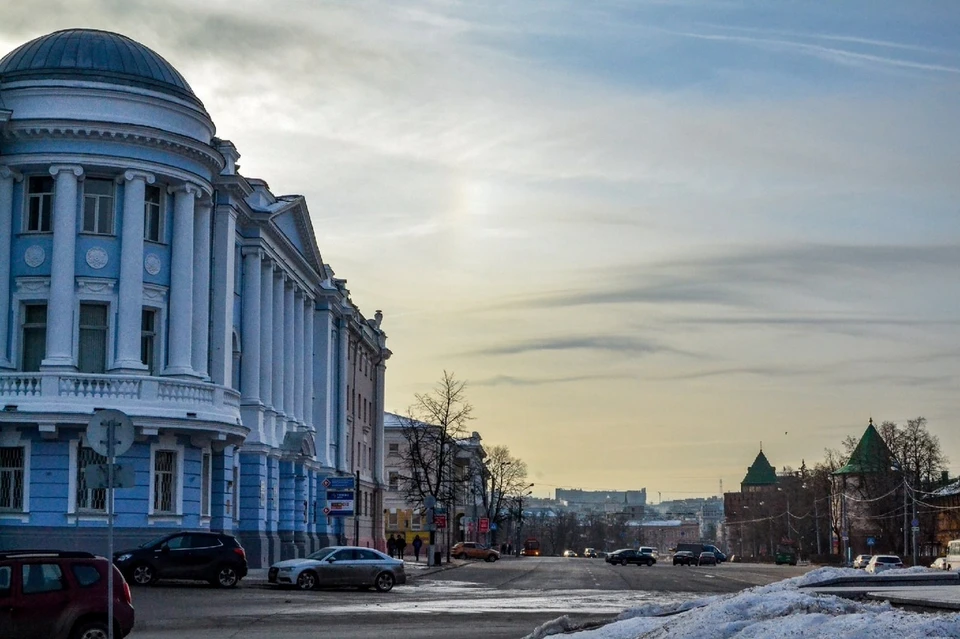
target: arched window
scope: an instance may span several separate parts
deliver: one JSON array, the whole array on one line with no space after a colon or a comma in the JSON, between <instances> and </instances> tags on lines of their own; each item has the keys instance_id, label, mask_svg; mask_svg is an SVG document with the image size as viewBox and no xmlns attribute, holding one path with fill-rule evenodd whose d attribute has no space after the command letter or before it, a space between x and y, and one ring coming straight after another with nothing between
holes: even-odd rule
<instances>
[{"instance_id":1,"label":"arched window","mask_svg":"<svg viewBox=\"0 0 960 639\"><path fill-rule=\"evenodd\" d=\"M241 359L242 355L239 335L235 329L232 334L232 350L233 356L232 379L232 389L239 391L241 383Z\"/></svg>"}]
</instances>

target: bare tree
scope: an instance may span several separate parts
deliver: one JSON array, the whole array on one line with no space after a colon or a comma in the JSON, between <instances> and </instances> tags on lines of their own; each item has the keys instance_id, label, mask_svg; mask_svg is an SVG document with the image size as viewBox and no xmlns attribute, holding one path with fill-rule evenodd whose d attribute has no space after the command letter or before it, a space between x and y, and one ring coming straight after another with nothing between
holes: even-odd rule
<instances>
[{"instance_id":1,"label":"bare tree","mask_svg":"<svg viewBox=\"0 0 960 639\"><path fill-rule=\"evenodd\" d=\"M484 475L483 480L480 484L481 490L481 498L484 510L484 515L499 526L510 517L509 508L510 502L528 488L526 463L510 454L509 449L504 446L494 446L488 453L484 468Z\"/></svg>"},{"instance_id":2,"label":"bare tree","mask_svg":"<svg viewBox=\"0 0 960 639\"><path fill-rule=\"evenodd\" d=\"M879 428L880 434L901 466L904 476L909 478L915 489L922 489L932 486L940 477L942 471L947 470L948 460L942 452L938 437L927 430L927 421L923 416L908 420L905 426L899 426L896 422L884 421Z\"/></svg>"},{"instance_id":3,"label":"bare tree","mask_svg":"<svg viewBox=\"0 0 960 639\"><path fill-rule=\"evenodd\" d=\"M423 506L429 496L440 502L450 502L454 496L458 479L453 471L454 459L457 453L457 441L467 436L467 424L472 418L473 407L466 398L466 382L457 379L453 373L445 370L442 378L430 393L417 394L407 416L400 416L402 432L407 444L401 454L409 475L400 477L400 485L410 503Z\"/></svg>"}]
</instances>

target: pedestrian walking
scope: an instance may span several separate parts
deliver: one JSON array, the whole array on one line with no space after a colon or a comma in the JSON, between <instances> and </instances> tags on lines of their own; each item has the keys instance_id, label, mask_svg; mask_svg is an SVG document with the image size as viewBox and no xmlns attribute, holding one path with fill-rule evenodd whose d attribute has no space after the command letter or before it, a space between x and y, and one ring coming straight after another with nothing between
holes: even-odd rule
<instances>
[{"instance_id":1,"label":"pedestrian walking","mask_svg":"<svg viewBox=\"0 0 960 639\"><path fill-rule=\"evenodd\" d=\"M395 557L396 547L396 542L394 534L391 534L387 541L387 545L388 553L391 557Z\"/></svg>"},{"instance_id":2,"label":"pedestrian walking","mask_svg":"<svg viewBox=\"0 0 960 639\"><path fill-rule=\"evenodd\" d=\"M412 542L413 549L415 556L415 561L419 562L419 556L423 543L423 542L419 535L415 535L415 536Z\"/></svg>"},{"instance_id":3,"label":"pedestrian walking","mask_svg":"<svg viewBox=\"0 0 960 639\"><path fill-rule=\"evenodd\" d=\"M396 545L398 552L398 559L404 559L405 549L407 545L406 541L405 536L398 536L396 543Z\"/></svg>"}]
</instances>

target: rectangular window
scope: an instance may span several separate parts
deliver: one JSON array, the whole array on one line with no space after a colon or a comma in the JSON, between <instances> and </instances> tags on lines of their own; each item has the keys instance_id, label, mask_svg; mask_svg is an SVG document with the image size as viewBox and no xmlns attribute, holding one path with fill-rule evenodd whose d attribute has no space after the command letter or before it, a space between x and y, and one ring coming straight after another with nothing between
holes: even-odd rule
<instances>
[{"instance_id":1,"label":"rectangular window","mask_svg":"<svg viewBox=\"0 0 960 639\"><path fill-rule=\"evenodd\" d=\"M388 528L396 530L399 525L399 518L397 512L391 512L387 514Z\"/></svg>"},{"instance_id":2,"label":"rectangular window","mask_svg":"<svg viewBox=\"0 0 960 639\"><path fill-rule=\"evenodd\" d=\"M28 183L27 212L24 225L24 232L51 232L52 226L52 217L54 186L54 181L52 177L37 176L29 178Z\"/></svg>"},{"instance_id":3,"label":"rectangular window","mask_svg":"<svg viewBox=\"0 0 960 639\"><path fill-rule=\"evenodd\" d=\"M0 512L23 512L24 477L24 447L0 447Z\"/></svg>"},{"instance_id":4,"label":"rectangular window","mask_svg":"<svg viewBox=\"0 0 960 639\"><path fill-rule=\"evenodd\" d=\"M421 530L423 525L423 515L418 511L413 511L411 518L411 526L412 530Z\"/></svg>"},{"instance_id":5,"label":"rectangular window","mask_svg":"<svg viewBox=\"0 0 960 639\"><path fill-rule=\"evenodd\" d=\"M156 325L157 311L154 309L145 309L142 310L141 329L141 360L143 364L147 366L150 375L156 375L156 354L157 334Z\"/></svg>"},{"instance_id":6,"label":"rectangular window","mask_svg":"<svg viewBox=\"0 0 960 639\"><path fill-rule=\"evenodd\" d=\"M24 308L23 318L21 360L21 371L35 372L40 370L41 363L45 355L46 343L47 304L26 304Z\"/></svg>"},{"instance_id":7,"label":"rectangular window","mask_svg":"<svg viewBox=\"0 0 960 639\"><path fill-rule=\"evenodd\" d=\"M205 452L202 454L201 475L201 516L210 516L211 490L212 492L211 459L212 461L211 453Z\"/></svg>"},{"instance_id":8,"label":"rectangular window","mask_svg":"<svg viewBox=\"0 0 960 639\"><path fill-rule=\"evenodd\" d=\"M389 443L388 446L389 454L393 455L394 454L399 454L399 443Z\"/></svg>"},{"instance_id":9,"label":"rectangular window","mask_svg":"<svg viewBox=\"0 0 960 639\"><path fill-rule=\"evenodd\" d=\"M157 242L161 242L163 238L163 202L161 189L157 186L147 185L145 191L144 226L144 239L148 241Z\"/></svg>"},{"instance_id":10,"label":"rectangular window","mask_svg":"<svg viewBox=\"0 0 960 639\"><path fill-rule=\"evenodd\" d=\"M399 490L399 473L395 471L389 471L389 490Z\"/></svg>"},{"instance_id":11,"label":"rectangular window","mask_svg":"<svg viewBox=\"0 0 960 639\"><path fill-rule=\"evenodd\" d=\"M83 181L83 233L89 233L109 235L114 234L114 184L112 180L102 179L88 179Z\"/></svg>"},{"instance_id":12,"label":"rectangular window","mask_svg":"<svg viewBox=\"0 0 960 639\"><path fill-rule=\"evenodd\" d=\"M235 520L239 520L240 510L239 500L240 492L240 473L239 458L237 455L234 459L232 491L233 507L233 517Z\"/></svg>"},{"instance_id":13,"label":"rectangular window","mask_svg":"<svg viewBox=\"0 0 960 639\"><path fill-rule=\"evenodd\" d=\"M107 323L107 306L102 304L80 304L79 331L79 346L78 369L80 373L104 373L106 369Z\"/></svg>"},{"instance_id":14,"label":"rectangular window","mask_svg":"<svg viewBox=\"0 0 960 639\"><path fill-rule=\"evenodd\" d=\"M78 441L76 487L76 512L106 512L106 488L88 488L85 470L88 465L105 464L107 459L91 448L83 446Z\"/></svg>"},{"instance_id":15,"label":"rectangular window","mask_svg":"<svg viewBox=\"0 0 960 639\"><path fill-rule=\"evenodd\" d=\"M154 467L154 484L153 507L154 513L176 514L176 467L177 455L176 451L159 450L155 452Z\"/></svg>"}]
</instances>

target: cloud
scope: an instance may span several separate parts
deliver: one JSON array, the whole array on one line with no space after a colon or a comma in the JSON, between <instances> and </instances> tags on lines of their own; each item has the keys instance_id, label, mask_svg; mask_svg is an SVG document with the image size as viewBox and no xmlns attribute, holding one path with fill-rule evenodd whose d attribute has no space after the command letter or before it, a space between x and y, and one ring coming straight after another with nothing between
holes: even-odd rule
<instances>
[{"instance_id":1,"label":"cloud","mask_svg":"<svg viewBox=\"0 0 960 639\"><path fill-rule=\"evenodd\" d=\"M482 348L469 353L475 355L512 355L533 352L582 350L605 351L633 355L665 352L680 353L677 350L654 342L634 337L611 335L595 335L587 336L544 338L516 342L505 345Z\"/></svg>"},{"instance_id":2,"label":"cloud","mask_svg":"<svg viewBox=\"0 0 960 639\"><path fill-rule=\"evenodd\" d=\"M578 383L596 381L606 379L613 379L618 376L603 374L598 375L581 375L555 378L539 377L524 377L504 375L499 375L483 379L469 381L471 386L515 386L519 387L530 386L544 386L557 384Z\"/></svg>"}]
</instances>

